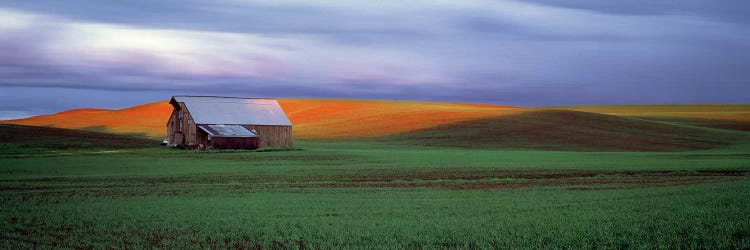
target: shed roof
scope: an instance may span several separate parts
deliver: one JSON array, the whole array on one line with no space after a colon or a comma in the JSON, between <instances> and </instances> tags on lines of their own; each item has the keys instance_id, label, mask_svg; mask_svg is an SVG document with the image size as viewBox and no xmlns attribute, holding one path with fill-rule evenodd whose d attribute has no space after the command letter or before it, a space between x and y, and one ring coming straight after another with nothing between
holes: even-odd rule
<instances>
[{"instance_id":1,"label":"shed roof","mask_svg":"<svg viewBox=\"0 0 750 250\"><path fill-rule=\"evenodd\" d=\"M275 125L290 126L291 122L275 99L236 98L232 97L194 96L174 96L170 102L180 102L185 104L196 124L236 124L259 125Z\"/></svg>"},{"instance_id":2,"label":"shed roof","mask_svg":"<svg viewBox=\"0 0 750 250\"><path fill-rule=\"evenodd\" d=\"M209 135L213 137L257 137L257 134L253 131L249 130L243 126L237 125L198 125L198 127Z\"/></svg>"}]
</instances>

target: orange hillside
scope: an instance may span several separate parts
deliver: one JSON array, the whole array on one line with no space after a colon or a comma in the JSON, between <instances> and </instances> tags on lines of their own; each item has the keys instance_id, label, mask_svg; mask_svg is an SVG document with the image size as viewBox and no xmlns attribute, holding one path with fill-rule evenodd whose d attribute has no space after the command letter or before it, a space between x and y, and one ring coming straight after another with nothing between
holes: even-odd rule
<instances>
[{"instance_id":1,"label":"orange hillside","mask_svg":"<svg viewBox=\"0 0 750 250\"><path fill-rule=\"evenodd\" d=\"M167 101L162 101L118 110L98 109L79 109L71 110L49 115L37 116L23 119L3 121L3 123L39 126L49 126L61 128L95 130L102 130L107 132L144 134L153 137L162 136L166 133L165 129L166 123L172 108Z\"/></svg>"},{"instance_id":2,"label":"orange hillside","mask_svg":"<svg viewBox=\"0 0 750 250\"><path fill-rule=\"evenodd\" d=\"M390 101L355 100L313 99L279 99L280 103L294 125L293 133L296 138L331 138L364 137L387 135L437 126L441 124L478 119L517 112L522 109L505 106L483 105L436 102Z\"/></svg>"},{"instance_id":3,"label":"orange hillside","mask_svg":"<svg viewBox=\"0 0 750 250\"><path fill-rule=\"evenodd\" d=\"M432 127L442 124L478 119L520 112L525 109L504 106L435 102L391 101L357 100L323 99L279 99L280 104L294 125L293 133L296 138L334 138L363 137L387 135ZM3 121L3 123L42 126L50 126L63 128L103 130L118 133L139 133L154 137L164 136L166 132L165 125L172 109L167 100L118 110L94 109L80 109L16 120Z\"/></svg>"}]
</instances>

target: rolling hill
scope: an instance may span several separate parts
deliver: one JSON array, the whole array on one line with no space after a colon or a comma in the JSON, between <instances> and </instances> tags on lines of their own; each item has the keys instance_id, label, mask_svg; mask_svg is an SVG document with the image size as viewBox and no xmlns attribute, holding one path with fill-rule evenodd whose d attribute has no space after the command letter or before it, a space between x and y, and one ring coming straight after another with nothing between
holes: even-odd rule
<instances>
[{"instance_id":1,"label":"rolling hill","mask_svg":"<svg viewBox=\"0 0 750 250\"><path fill-rule=\"evenodd\" d=\"M151 147L158 145L158 141L123 135L116 135L105 133L68 129L32 126L0 124L0 155L9 154L14 154L22 148L21 152L28 153L30 149L59 149L100 148L142 148Z\"/></svg>"},{"instance_id":2,"label":"rolling hill","mask_svg":"<svg viewBox=\"0 0 750 250\"><path fill-rule=\"evenodd\" d=\"M294 125L294 138L299 139L356 139L367 138L412 144L459 147L542 149L567 150L611 150L666 151L700 149L722 147L748 138L740 133L693 127L701 126L728 129L745 130L750 127L750 105L672 105L604 106L542 108L523 108L507 106L436 102L355 100L335 99L279 99L280 104ZM118 110L96 109L80 109L17 120L2 121L2 123L67 128L126 134L136 134L151 137L163 137L171 107L166 100Z\"/></svg>"},{"instance_id":3,"label":"rolling hill","mask_svg":"<svg viewBox=\"0 0 750 250\"><path fill-rule=\"evenodd\" d=\"M11 124L35 126L41 126L74 129L124 134L142 135L152 137L158 137L163 136L166 132L164 128L171 111L171 106L165 101L161 101L118 110L98 109L76 109L48 115L44 115L15 120L2 121L2 123Z\"/></svg>"},{"instance_id":4,"label":"rolling hill","mask_svg":"<svg viewBox=\"0 0 750 250\"><path fill-rule=\"evenodd\" d=\"M393 136L386 140L399 141L420 145L477 148L505 148L528 149L594 151L674 151L719 148L749 138L742 135L714 130L674 125L631 118L586 112L565 110L535 110L529 112L470 121L438 125L438 126Z\"/></svg>"},{"instance_id":5,"label":"rolling hill","mask_svg":"<svg viewBox=\"0 0 750 250\"><path fill-rule=\"evenodd\" d=\"M431 127L441 124L479 119L520 112L525 109L506 106L436 102L390 101L323 99L279 99L280 104L294 125L294 137L301 139L323 139L368 137L383 136ZM153 137L163 137L166 132L165 125L173 107L166 100L118 110L96 109L76 109L49 115L45 115L15 120L2 121L1 123L88 130L126 134L137 134Z\"/></svg>"},{"instance_id":6,"label":"rolling hill","mask_svg":"<svg viewBox=\"0 0 750 250\"><path fill-rule=\"evenodd\" d=\"M437 126L443 124L473 120L522 112L526 109L506 106L468 104L454 103L430 102L395 101L348 100L314 99L280 99L280 103L294 125L294 136L298 138L311 139L334 139L384 136Z\"/></svg>"},{"instance_id":7,"label":"rolling hill","mask_svg":"<svg viewBox=\"0 0 750 250\"><path fill-rule=\"evenodd\" d=\"M659 121L675 122L698 126L738 130L750 131L750 105L615 105L613 106L583 106L553 107L556 109L560 109L589 112L623 116L635 117L643 119Z\"/></svg>"}]
</instances>

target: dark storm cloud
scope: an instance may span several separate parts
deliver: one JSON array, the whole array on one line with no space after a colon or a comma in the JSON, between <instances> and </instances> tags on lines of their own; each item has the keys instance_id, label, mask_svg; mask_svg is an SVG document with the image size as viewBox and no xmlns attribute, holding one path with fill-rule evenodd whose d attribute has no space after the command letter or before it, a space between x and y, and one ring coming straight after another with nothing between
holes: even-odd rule
<instances>
[{"instance_id":1,"label":"dark storm cloud","mask_svg":"<svg viewBox=\"0 0 750 250\"><path fill-rule=\"evenodd\" d=\"M166 98L172 94L197 94L281 97L329 97L479 102L534 106L543 105L657 103L750 103L743 93L750 92L750 43L749 3L742 1L568 1L546 0L517 1L418 1L403 3L391 2L279 1L260 2L248 1L16 1L0 2L0 86L3 92L36 99L92 93L114 98L93 98L89 106L113 107ZM26 102L29 106L0 105L0 113L15 115L78 107L72 101L50 107L37 102Z\"/></svg>"}]
</instances>

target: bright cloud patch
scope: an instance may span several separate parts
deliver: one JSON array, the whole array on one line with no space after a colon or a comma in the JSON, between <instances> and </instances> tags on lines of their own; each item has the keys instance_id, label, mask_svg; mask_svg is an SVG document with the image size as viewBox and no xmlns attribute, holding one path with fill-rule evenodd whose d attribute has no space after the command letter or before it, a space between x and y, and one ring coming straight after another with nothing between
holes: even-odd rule
<instances>
[{"instance_id":1,"label":"bright cloud patch","mask_svg":"<svg viewBox=\"0 0 750 250\"><path fill-rule=\"evenodd\" d=\"M216 79L237 78L260 79L300 84L304 81L343 85L352 81L381 82L392 84L434 84L443 81L439 73L424 59L414 54L375 48L356 48L330 44L316 37L296 35L273 36L269 35L198 31L170 29L152 29L135 26L79 22L59 18L5 10L3 19L14 20L0 25L0 29L6 32L38 35L32 44L11 46L23 53L40 55L25 62L15 57L12 61L8 58L0 63L16 65L38 65L58 67L76 75L104 77L126 84L129 79L139 84L162 83L168 79L181 78L186 80L171 82L175 86L196 84L191 79ZM61 82L62 86L78 87L78 82ZM32 86L36 83L27 83Z\"/></svg>"}]
</instances>

